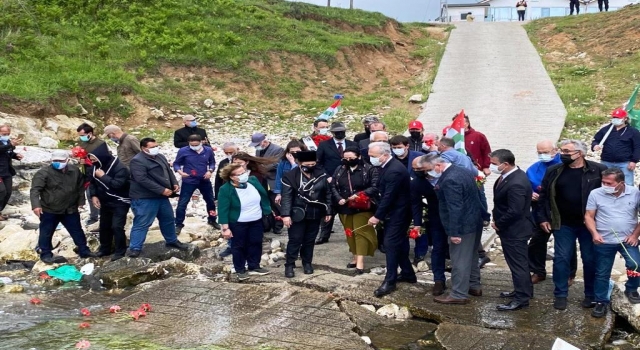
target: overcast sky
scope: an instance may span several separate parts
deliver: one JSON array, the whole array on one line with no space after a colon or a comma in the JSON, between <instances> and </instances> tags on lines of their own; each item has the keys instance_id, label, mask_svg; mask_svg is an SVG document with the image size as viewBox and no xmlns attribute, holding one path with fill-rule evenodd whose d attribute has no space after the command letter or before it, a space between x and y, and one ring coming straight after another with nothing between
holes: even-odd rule
<instances>
[{"instance_id":1,"label":"overcast sky","mask_svg":"<svg viewBox=\"0 0 640 350\"><path fill-rule=\"evenodd\" d=\"M380 12L387 16L395 19L401 22L421 22L433 20L439 15L440 0L354 0L354 7L369 11L375 11ZM331 7L338 7L349 8L350 0L331 0ZM326 6L328 0L297 0L300 2L304 2L313 4Z\"/></svg>"}]
</instances>

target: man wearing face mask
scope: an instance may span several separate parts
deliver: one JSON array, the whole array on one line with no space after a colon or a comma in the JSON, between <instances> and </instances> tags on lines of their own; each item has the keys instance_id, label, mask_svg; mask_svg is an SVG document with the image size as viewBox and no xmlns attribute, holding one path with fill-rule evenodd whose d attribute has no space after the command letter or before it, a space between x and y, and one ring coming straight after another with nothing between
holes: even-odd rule
<instances>
[{"instance_id":1,"label":"man wearing face mask","mask_svg":"<svg viewBox=\"0 0 640 350\"><path fill-rule=\"evenodd\" d=\"M365 147L361 149L362 161L366 164L371 164L370 161L368 154L368 146L370 143L377 142L382 142L389 143L389 136L387 132L385 131L373 131L371 134L366 147ZM364 143L363 142L362 140L360 144Z\"/></svg>"},{"instance_id":2,"label":"man wearing face mask","mask_svg":"<svg viewBox=\"0 0 640 350\"><path fill-rule=\"evenodd\" d=\"M216 173L215 180L214 190L215 196L216 201L218 198L219 191L223 184L224 184L224 180L220 177L221 170L232 162L233 158L238 152L238 146L233 142L225 142L222 147L223 151L225 155L225 158L219 162Z\"/></svg>"},{"instance_id":3,"label":"man wearing face mask","mask_svg":"<svg viewBox=\"0 0 640 350\"><path fill-rule=\"evenodd\" d=\"M109 152L108 147L104 141L95 136L94 128L90 124L84 123L77 128L77 132L80 140L79 146L84 149L88 153L92 153L100 148L99 152ZM88 188L86 190L86 197L89 201L90 215L86 223L88 226L99 221L100 210L93 205ZM88 175L93 173L92 169L84 164L85 160L80 158L80 167L84 169L83 173L87 175L89 181L92 176Z\"/></svg>"},{"instance_id":4,"label":"man wearing face mask","mask_svg":"<svg viewBox=\"0 0 640 350\"><path fill-rule=\"evenodd\" d=\"M576 239L579 242L584 274L584 299L581 304L585 309L595 306L594 291L595 265L592 238L584 223L584 218L588 195L593 190L600 187L602 179L601 173L605 170L606 166L585 159L587 147L584 142L577 140L563 140L560 147L562 163L549 167L542 180L541 188L539 193L538 206L535 216L538 224L545 232L554 234L553 282L555 286L554 295L554 309L563 310L567 308L568 285L570 274L570 260L576 248Z\"/></svg>"},{"instance_id":5,"label":"man wearing face mask","mask_svg":"<svg viewBox=\"0 0 640 350\"><path fill-rule=\"evenodd\" d=\"M346 128L343 122L335 122L331 124L330 131L333 136L331 139L320 143L317 153L317 166L324 171L330 176L334 174L336 169L342 164L343 153L346 148L356 146L355 142L346 139ZM335 217L333 214L328 222L323 222L320 232L317 239L316 244L325 244L329 239L333 230L334 219Z\"/></svg>"},{"instance_id":6,"label":"man wearing face mask","mask_svg":"<svg viewBox=\"0 0 640 350\"><path fill-rule=\"evenodd\" d=\"M329 122L325 119L316 119L313 124L313 131L311 135L310 135L299 140L310 150L315 150L316 152L318 147L321 142L331 139L331 136L329 134Z\"/></svg>"},{"instance_id":7,"label":"man wearing face mask","mask_svg":"<svg viewBox=\"0 0 640 350\"><path fill-rule=\"evenodd\" d=\"M541 190L541 182L547 170L552 166L561 163L559 151L552 140L543 140L536 145L537 153L539 161L530 166L527 170L526 174L530 182L533 191L531 202L531 211L533 216L534 222L537 222L536 213L538 208L539 194ZM546 232L536 225L533 230L533 234L528 246L528 251L529 265L532 283L536 284L546 279L546 266L547 244L550 237L550 233ZM577 268L577 254L574 254L571 259L570 285L575 277Z\"/></svg>"},{"instance_id":8,"label":"man wearing face mask","mask_svg":"<svg viewBox=\"0 0 640 350\"><path fill-rule=\"evenodd\" d=\"M180 234L184 224L186 209L196 189L200 192L205 203L208 216L207 222L216 229L220 229L220 225L217 222L217 217L212 183L211 178L215 170L215 157L211 147L202 145L202 138L198 135L192 135L188 137L189 147L184 147L179 150L173 165L174 170L182 177L182 183L179 200L176 210L176 234Z\"/></svg>"},{"instance_id":9,"label":"man wearing face mask","mask_svg":"<svg viewBox=\"0 0 640 350\"><path fill-rule=\"evenodd\" d=\"M370 124L375 122L379 122L379 119L375 116L366 116L363 120L362 122L364 127L364 132L358 134L354 137L353 141L358 144L361 141L369 138L371 133L370 128Z\"/></svg>"},{"instance_id":10,"label":"man wearing face mask","mask_svg":"<svg viewBox=\"0 0 640 350\"><path fill-rule=\"evenodd\" d=\"M529 272L527 253L527 243L532 234L533 222L530 211L532 190L529 180L524 172L515 165L515 157L511 151L504 149L494 150L490 155L490 168L492 173L500 175L494 184L494 202L492 226L501 240L505 258L512 275L513 291L503 292L499 296L506 298L513 298L510 302L496 306L498 311L513 311L528 307L530 298L533 297L533 286Z\"/></svg>"},{"instance_id":11,"label":"man wearing face mask","mask_svg":"<svg viewBox=\"0 0 640 350\"><path fill-rule=\"evenodd\" d=\"M12 165L12 159L20 160L24 157L22 155L14 152L16 146L20 145L22 143L22 139L18 138L11 138L11 128L7 125L0 125L0 212L5 208L12 194L12 178L16 173L16 172ZM0 215L0 221L3 221L7 219L5 216Z\"/></svg>"},{"instance_id":12,"label":"man wearing face mask","mask_svg":"<svg viewBox=\"0 0 640 350\"><path fill-rule=\"evenodd\" d=\"M276 187L275 182L277 174L277 162L276 162L265 167L266 172L267 190L270 200L271 207L275 215L272 213L267 215L265 225L265 232L272 231L279 235L283 227L282 221L275 220L275 216L279 216L279 204L275 202L277 195L274 191ZM267 139L267 135L262 133L254 133L251 140L250 147L254 147L256 151L256 157L265 158L280 158L284 155L285 151L282 147L271 142Z\"/></svg>"},{"instance_id":13,"label":"man wearing face mask","mask_svg":"<svg viewBox=\"0 0 640 350\"><path fill-rule=\"evenodd\" d=\"M389 143L375 142L369 145L369 153L371 164L379 169L379 182L377 186L380 194L379 202L374 216L369 219L369 225L375 226L384 220L384 241L383 245L386 252L386 267L387 271L383 283L374 292L375 297L381 297L395 291L397 282L417 283L417 279L409 258L410 245L407 234L411 220L410 183L409 171L397 160L392 157ZM398 277L398 267L402 269Z\"/></svg>"},{"instance_id":14,"label":"man wearing face mask","mask_svg":"<svg viewBox=\"0 0 640 350\"><path fill-rule=\"evenodd\" d=\"M623 171L625 175L625 183L630 186L634 186L634 173L636 168L636 164L640 159L640 131L628 124L628 114L624 109L620 108L613 111L611 115L611 124L603 127L595 135L591 145L592 150L597 151L602 151L601 156L601 163L610 168L617 168Z\"/></svg>"},{"instance_id":15,"label":"man wearing face mask","mask_svg":"<svg viewBox=\"0 0 640 350\"><path fill-rule=\"evenodd\" d=\"M369 137L365 139L363 139L358 142L358 146L361 150L361 155L366 155L368 152L368 145L372 142L379 142L377 141L371 141L373 140L372 135L376 132L385 132L386 134L386 125L384 122L378 121L376 122L371 122L370 126L369 127L370 130ZM388 137L387 140L388 142Z\"/></svg>"},{"instance_id":16,"label":"man wearing face mask","mask_svg":"<svg viewBox=\"0 0 640 350\"><path fill-rule=\"evenodd\" d=\"M593 317L600 318L606 315L610 300L609 295L609 286L611 273L617 253L619 252L625 260L627 271L639 272L640 252L638 248L638 238L640 234L640 225L638 225L638 209L640 202L640 193L636 187L625 185L623 172L616 168L608 168L602 172L602 187L593 190L589 195L586 206L585 223L592 237L594 244L595 261L596 267L594 287L596 304L591 314ZM640 304L640 296L637 291L640 284L640 277L628 277L624 293L631 304Z\"/></svg>"},{"instance_id":17,"label":"man wearing face mask","mask_svg":"<svg viewBox=\"0 0 640 350\"><path fill-rule=\"evenodd\" d=\"M410 140L409 149L410 151L423 152L423 134L424 130L423 125L420 121L414 120L409 123L408 127L408 131L410 135L409 142Z\"/></svg>"},{"instance_id":18,"label":"man wearing face mask","mask_svg":"<svg viewBox=\"0 0 640 350\"><path fill-rule=\"evenodd\" d=\"M184 125L184 127L179 129L174 132L174 146L177 148L189 147L189 143L188 138L192 135L199 135L202 140L202 144L209 145L208 137L206 132L203 128L199 128L195 116L191 115L186 115L182 117Z\"/></svg>"},{"instance_id":19,"label":"man wearing face mask","mask_svg":"<svg viewBox=\"0 0 640 350\"><path fill-rule=\"evenodd\" d=\"M40 220L38 245L40 249L40 260L46 264L54 264L52 238L57 226L61 223L69 233L78 249L80 258L95 257L87 245L86 237L81 225L78 208L85 204L84 191L85 178L76 165L68 164L69 158L69 153L63 150L55 150L51 158L51 165L44 166L36 172L33 178L30 193L30 199L33 212Z\"/></svg>"},{"instance_id":20,"label":"man wearing face mask","mask_svg":"<svg viewBox=\"0 0 640 350\"><path fill-rule=\"evenodd\" d=\"M139 141L135 136L123 132L121 128L115 125L109 125L104 128L104 136L108 138L112 141L117 144L117 155L119 162L126 166L128 169L131 159L140 152Z\"/></svg>"},{"instance_id":21,"label":"man wearing face mask","mask_svg":"<svg viewBox=\"0 0 640 350\"><path fill-rule=\"evenodd\" d=\"M395 158L399 160L408 170L411 176L412 174L412 163L414 159L425 154L423 153L414 151L410 149L410 139L406 137L401 135L393 136L389 141L390 145Z\"/></svg>"},{"instance_id":22,"label":"man wearing face mask","mask_svg":"<svg viewBox=\"0 0 640 350\"><path fill-rule=\"evenodd\" d=\"M175 248L181 250L189 250L189 245L180 242L177 237L174 214L169 198L175 196L179 189L178 182L165 157L159 153L159 146L153 138L143 138L140 142L141 152L133 158L130 164L131 178L130 192L131 206L134 216L130 234L129 257L139 257L149 228L157 217L161 232L167 248Z\"/></svg>"}]
</instances>

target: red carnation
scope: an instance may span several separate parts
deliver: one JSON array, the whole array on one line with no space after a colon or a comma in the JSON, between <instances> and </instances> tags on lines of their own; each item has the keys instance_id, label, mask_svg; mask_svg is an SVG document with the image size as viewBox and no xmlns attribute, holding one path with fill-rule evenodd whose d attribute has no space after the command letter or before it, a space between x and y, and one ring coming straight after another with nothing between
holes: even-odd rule
<instances>
[{"instance_id":1,"label":"red carnation","mask_svg":"<svg viewBox=\"0 0 640 350\"><path fill-rule=\"evenodd\" d=\"M86 308L84 308L80 310L80 313L84 316L89 316L91 315L90 311Z\"/></svg>"},{"instance_id":2,"label":"red carnation","mask_svg":"<svg viewBox=\"0 0 640 350\"><path fill-rule=\"evenodd\" d=\"M348 228L346 228L345 231L346 236L349 237L353 237L353 233L352 229Z\"/></svg>"}]
</instances>

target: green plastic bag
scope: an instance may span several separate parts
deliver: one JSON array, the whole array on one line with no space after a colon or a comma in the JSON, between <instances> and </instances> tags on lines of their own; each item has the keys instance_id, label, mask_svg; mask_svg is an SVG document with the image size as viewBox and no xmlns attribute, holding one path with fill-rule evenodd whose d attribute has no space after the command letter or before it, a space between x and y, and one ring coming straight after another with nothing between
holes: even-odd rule
<instances>
[{"instance_id":1,"label":"green plastic bag","mask_svg":"<svg viewBox=\"0 0 640 350\"><path fill-rule=\"evenodd\" d=\"M83 274L73 265L64 265L55 269L49 270L45 272L50 276L62 280L63 282L76 281L81 281Z\"/></svg>"}]
</instances>

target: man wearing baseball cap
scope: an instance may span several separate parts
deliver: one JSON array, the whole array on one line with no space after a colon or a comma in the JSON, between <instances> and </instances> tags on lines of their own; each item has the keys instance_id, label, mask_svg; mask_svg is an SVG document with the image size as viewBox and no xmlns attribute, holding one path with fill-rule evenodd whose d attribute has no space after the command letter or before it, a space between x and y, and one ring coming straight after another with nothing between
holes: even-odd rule
<instances>
[{"instance_id":1,"label":"man wearing baseball cap","mask_svg":"<svg viewBox=\"0 0 640 350\"><path fill-rule=\"evenodd\" d=\"M636 163L640 160L640 131L629 125L627 112L620 108L613 111L611 114L610 124L603 127L595 135L591 145L592 150L597 151L602 151L601 156L601 163L610 168L616 168L621 169L625 176L625 183L630 186L634 186L634 172L636 167Z\"/></svg>"},{"instance_id":2,"label":"man wearing baseball cap","mask_svg":"<svg viewBox=\"0 0 640 350\"><path fill-rule=\"evenodd\" d=\"M265 231L271 231L276 234L280 234L283 227L282 221L276 220L275 217L280 215L280 205L274 201L277 196L278 195L272 191L275 189L275 182L277 170L277 162L275 162L266 168L267 172L265 177L268 185L264 190L267 190L271 206L273 213L267 216L268 224L269 227L265 227ZM284 149L280 146L272 142L268 139L266 134L257 132L252 135L250 146L255 148L256 152L256 157L265 158L280 159L284 154Z\"/></svg>"},{"instance_id":3,"label":"man wearing baseball cap","mask_svg":"<svg viewBox=\"0 0 640 350\"><path fill-rule=\"evenodd\" d=\"M188 137L192 135L199 135L202 139L202 143L209 146L209 142L207 134L205 130L196 126L198 125L195 116L191 115L186 115L182 117L184 125L184 127L179 129L175 131L174 136L174 147L179 148L188 147L189 145Z\"/></svg>"},{"instance_id":4,"label":"man wearing baseball cap","mask_svg":"<svg viewBox=\"0 0 640 350\"><path fill-rule=\"evenodd\" d=\"M30 193L30 199L33 212L40 218L38 245L40 249L40 259L46 264L54 263L52 240L56 227L61 223L69 233L78 248L78 253L81 258L95 257L87 245L86 237L81 225L78 208L85 205L84 186L85 178L77 166L69 163L69 152L62 150L55 150L52 155L50 165L44 166L37 171L33 178Z\"/></svg>"},{"instance_id":5,"label":"man wearing baseball cap","mask_svg":"<svg viewBox=\"0 0 640 350\"><path fill-rule=\"evenodd\" d=\"M424 130L423 125L420 121L416 120L410 122L408 126L408 130L410 135L409 140L410 141L409 146L409 151L424 152L423 147L423 134Z\"/></svg>"}]
</instances>

